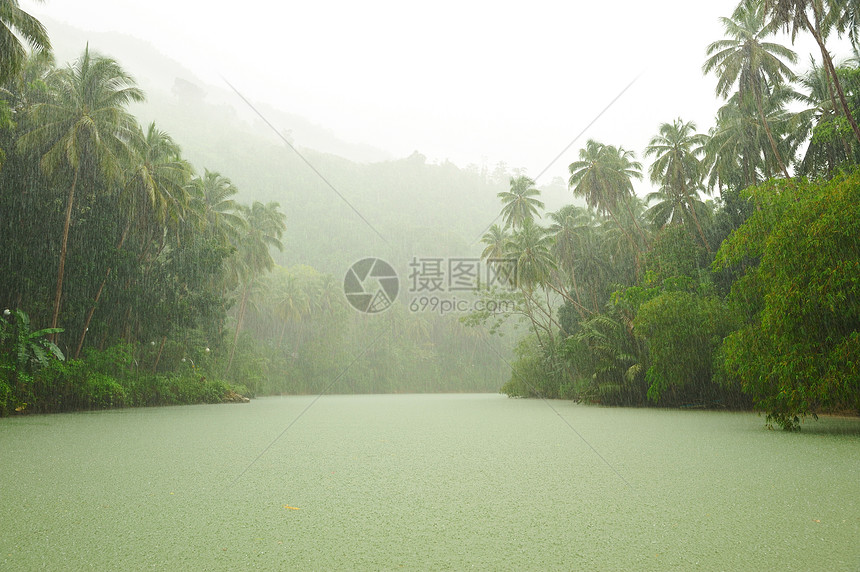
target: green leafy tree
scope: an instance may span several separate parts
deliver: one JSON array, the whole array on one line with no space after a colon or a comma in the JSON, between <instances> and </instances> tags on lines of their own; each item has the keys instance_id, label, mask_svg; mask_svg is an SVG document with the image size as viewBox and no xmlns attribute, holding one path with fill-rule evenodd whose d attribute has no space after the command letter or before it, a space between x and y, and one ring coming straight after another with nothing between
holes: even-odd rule
<instances>
[{"instance_id":1,"label":"green leafy tree","mask_svg":"<svg viewBox=\"0 0 860 572\"><path fill-rule=\"evenodd\" d=\"M646 373L649 399L656 403L673 404L694 404L704 406L727 405L724 401L725 393L713 380L712 362L723 338L735 329L737 324L721 298L710 296L701 297L686 291L667 291L641 305L633 323L635 332L647 342L650 365Z\"/></svg>"},{"instance_id":2,"label":"green leafy tree","mask_svg":"<svg viewBox=\"0 0 860 572\"><path fill-rule=\"evenodd\" d=\"M745 323L725 339L721 352L726 380L735 380L753 399L756 407L768 413L768 418L788 429L797 428L801 417L843 407L860 412L860 307L856 302L860 297L860 172L826 183L765 184L748 191L759 207L722 246L715 261L715 268L746 267L744 275L733 284L730 301L747 317Z\"/></svg>"}]
</instances>

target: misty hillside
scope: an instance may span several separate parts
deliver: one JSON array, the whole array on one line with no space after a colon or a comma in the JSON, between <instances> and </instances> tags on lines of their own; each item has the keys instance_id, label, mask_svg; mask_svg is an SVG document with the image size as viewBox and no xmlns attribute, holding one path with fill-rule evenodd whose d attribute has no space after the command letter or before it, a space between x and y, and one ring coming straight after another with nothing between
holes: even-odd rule
<instances>
[{"instance_id":1,"label":"misty hillside","mask_svg":"<svg viewBox=\"0 0 860 572\"><path fill-rule=\"evenodd\" d=\"M480 252L479 239L498 209L497 193L507 188L508 175L501 166L492 173L474 166L464 170L451 163L431 164L417 151L407 158L391 159L375 148L341 142L331 132L289 112L260 105L259 112L303 155L307 163L228 88L204 84L194 73L145 42L120 34L91 33L48 21L59 64L75 59L88 41L91 49L116 58L139 82L147 94L147 102L131 107L143 126L152 121L171 134L198 171L217 171L230 178L239 187L241 200L278 201L287 216L286 247L278 262L285 264L306 263L336 275L357 258L371 255L387 257L402 265L415 256L477 256Z\"/></svg>"}]
</instances>

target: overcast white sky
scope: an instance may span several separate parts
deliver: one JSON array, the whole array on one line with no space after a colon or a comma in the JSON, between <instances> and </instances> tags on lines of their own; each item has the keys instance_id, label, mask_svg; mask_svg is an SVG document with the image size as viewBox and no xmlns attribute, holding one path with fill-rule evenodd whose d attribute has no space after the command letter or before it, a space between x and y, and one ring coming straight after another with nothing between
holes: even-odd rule
<instances>
[{"instance_id":1,"label":"overcast white sky","mask_svg":"<svg viewBox=\"0 0 860 572\"><path fill-rule=\"evenodd\" d=\"M546 183L556 176L567 176L566 168L589 137L636 151L638 158L660 124L681 116L706 132L719 105L713 93L715 79L700 74L707 44L724 36L718 17L730 15L738 0L699 2L680 0L566 2L539 0L509 8L498 2L450 0L420 3L380 0L353 2L323 0L275 4L258 0L201 3L178 0L48 0L42 5L24 0L22 7L37 16L44 15L88 30L121 32L144 39L216 85L222 75L252 99L267 102L327 127L344 140L371 144L400 157L418 149L432 160L448 159L460 165L504 162L535 176L636 76L636 83L538 182ZM809 46L796 49L805 64Z\"/></svg>"}]
</instances>

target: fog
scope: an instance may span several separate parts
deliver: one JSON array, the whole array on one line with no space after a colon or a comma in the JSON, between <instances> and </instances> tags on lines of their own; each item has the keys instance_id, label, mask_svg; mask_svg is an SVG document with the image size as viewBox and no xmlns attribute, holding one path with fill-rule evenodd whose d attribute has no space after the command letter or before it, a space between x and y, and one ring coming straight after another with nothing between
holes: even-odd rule
<instances>
[{"instance_id":1,"label":"fog","mask_svg":"<svg viewBox=\"0 0 860 572\"><path fill-rule=\"evenodd\" d=\"M487 2L441 2L431 6L384 2L244 3L238 12L234 5L211 3L203 11L197 2L86 1L69 4L52 1L31 6L32 13L86 30L127 34L143 40L190 70L210 88L223 86L223 76L251 99L306 118L350 143L371 145L397 159L418 150L432 161L449 159L462 167L471 163L492 167L500 160L535 177L632 80L633 86L581 139L592 138L641 152L660 123L681 116L707 130L719 105L713 94L714 79L701 76L706 44L722 36L719 17L730 14L736 2L729 0L699 4L681 1L572 3L540 2L514 9ZM545 184L557 176L566 177L566 167L576 156L576 145L538 181ZM112 54L112 46L94 46ZM148 79L172 83L172 77ZM233 97L236 108L244 105Z\"/></svg>"}]
</instances>

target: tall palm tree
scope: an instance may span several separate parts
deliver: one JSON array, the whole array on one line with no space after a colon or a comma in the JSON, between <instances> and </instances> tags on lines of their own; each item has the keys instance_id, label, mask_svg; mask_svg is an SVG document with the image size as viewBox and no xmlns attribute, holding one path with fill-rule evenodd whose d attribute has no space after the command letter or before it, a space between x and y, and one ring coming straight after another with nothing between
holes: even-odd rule
<instances>
[{"instance_id":1,"label":"tall palm tree","mask_svg":"<svg viewBox=\"0 0 860 572\"><path fill-rule=\"evenodd\" d=\"M728 38L711 43L707 49L708 58L703 66L703 73L716 73L718 77L716 94L726 98L736 85L742 101L749 92L754 101L769 142L780 169L786 178L790 178L784 161L780 154L764 111L762 100L773 88L794 78L794 74L785 61L796 64L797 58L795 52L780 44L762 40L775 33L777 26L767 20L762 4L751 0L743 0L730 18L720 18Z\"/></svg>"},{"instance_id":2,"label":"tall palm tree","mask_svg":"<svg viewBox=\"0 0 860 572\"><path fill-rule=\"evenodd\" d=\"M134 220L137 219L141 227L149 227L163 237L168 228L178 234L180 222L184 220L188 204L187 186L192 176L192 168L181 156L181 150L169 134L156 128L155 123L151 123L145 134L138 128L134 138L128 143L132 151L129 171L124 188L127 201L126 209L130 214L117 246L117 251L122 249ZM85 321L74 358L79 356L92 318L112 269L108 267Z\"/></svg>"},{"instance_id":3,"label":"tall palm tree","mask_svg":"<svg viewBox=\"0 0 860 572\"><path fill-rule=\"evenodd\" d=\"M505 229L494 223L484 235L480 241L487 245L482 252L481 258L486 260L499 259L504 257L509 236Z\"/></svg>"},{"instance_id":4,"label":"tall palm tree","mask_svg":"<svg viewBox=\"0 0 860 572\"><path fill-rule=\"evenodd\" d=\"M41 167L50 176L64 175L71 180L68 190L57 276L57 282L51 328L57 327L60 307L70 225L76 189L83 168L92 164L99 175L109 180L119 180L130 152L129 143L135 136L138 126L133 116L125 108L130 103L144 100L143 92L137 88L133 79L112 59L90 54L88 46L81 57L73 64L52 74L47 80L54 96L51 102L35 104L31 109L34 128L19 139L18 144L24 151L36 151L42 154Z\"/></svg>"},{"instance_id":5,"label":"tall palm tree","mask_svg":"<svg viewBox=\"0 0 860 572\"><path fill-rule=\"evenodd\" d=\"M811 59L810 69L798 79L804 91L799 100L807 107L797 114L797 121L804 135L813 136L798 167L798 173L805 176L817 175L830 178L839 166L847 161L857 163L858 143L846 138L839 127L840 110L833 94L833 89L826 68ZM843 89L856 92L857 86L855 70L838 65L837 75L848 72L848 81L843 80ZM827 136L815 137L822 130L826 130Z\"/></svg>"},{"instance_id":6,"label":"tall palm tree","mask_svg":"<svg viewBox=\"0 0 860 572\"><path fill-rule=\"evenodd\" d=\"M192 166L181 157L181 149L169 134L157 128L154 122L149 125L145 134L139 130L132 142L136 160L126 186L131 196L137 199L141 215L146 214L159 225L166 228L175 227L185 219L189 207L190 195L187 188L193 174Z\"/></svg>"},{"instance_id":7,"label":"tall palm tree","mask_svg":"<svg viewBox=\"0 0 860 572\"><path fill-rule=\"evenodd\" d=\"M36 18L21 10L18 0L0 0L0 85L4 83L18 73L26 59L26 50L19 37L23 38L26 43L37 52L50 52L51 46L46 29Z\"/></svg>"},{"instance_id":8,"label":"tall palm tree","mask_svg":"<svg viewBox=\"0 0 860 572\"><path fill-rule=\"evenodd\" d=\"M521 227L526 220L534 220L540 209L544 209L544 203L535 197L540 196L540 191L534 187L535 182L526 176L510 177L510 190L498 193L498 197L503 201L502 215L505 222L505 228L511 227L516 228Z\"/></svg>"},{"instance_id":9,"label":"tall palm tree","mask_svg":"<svg viewBox=\"0 0 860 572\"><path fill-rule=\"evenodd\" d=\"M651 139L645 151L645 157L654 156L654 161L649 169L651 183L660 185L661 191L671 196L683 196L686 207L683 212L691 214L700 237L707 251L711 252L696 212L694 197L698 200L698 193L702 186L702 166L698 158L703 152L703 148L707 140L707 136L695 133L696 125L692 122L685 122L679 118L670 123L661 123L658 134Z\"/></svg>"},{"instance_id":10,"label":"tall palm tree","mask_svg":"<svg viewBox=\"0 0 860 572\"><path fill-rule=\"evenodd\" d=\"M634 194L632 183L633 179L642 180L642 164L634 160L634 153L623 148L603 144L593 140L588 140L585 148L579 150L579 160L569 164L569 184L575 196L584 198L588 206L600 212L609 214L617 222L617 211L619 204L623 204L623 199Z\"/></svg>"},{"instance_id":11,"label":"tall palm tree","mask_svg":"<svg viewBox=\"0 0 860 572\"><path fill-rule=\"evenodd\" d=\"M225 374L229 373L234 357L239 334L246 310L250 288L262 273L271 270L274 266L274 261L271 255L271 248L283 249L281 238L286 227L285 216L280 210L277 202L262 203L256 200L250 207L242 206L240 211L247 222L237 245L238 249L233 258L236 272L242 285L242 294L237 314L237 320L231 352Z\"/></svg>"},{"instance_id":12,"label":"tall palm tree","mask_svg":"<svg viewBox=\"0 0 860 572\"><path fill-rule=\"evenodd\" d=\"M850 110L845 94L834 65L833 60L825 44L826 37L834 26L840 34L847 31L852 40L856 42L858 26L860 22L860 5L854 0L761 0L762 8L775 24L790 29L793 42L799 30L806 30L813 36L820 50L825 68L839 97L841 109L860 144L860 130Z\"/></svg>"},{"instance_id":13,"label":"tall palm tree","mask_svg":"<svg viewBox=\"0 0 860 572\"><path fill-rule=\"evenodd\" d=\"M637 269L641 248L627 228L619 219L619 211L622 206L630 209L631 204L626 199L635 196L633 189L632 180L642 178L641 163L635 161L633 152L592 140L588 140L585 147L579 150L579 160L569 164L569 184L575 196L584 198L588 206L602 213L608 214L628 240L637 262ZM633 212L629 211L630 219L636 227L643 241L646 237Z\"/></svg>"}]
</instances>

